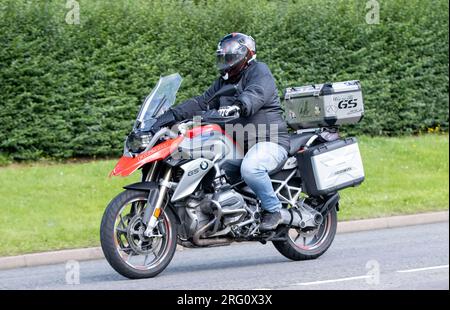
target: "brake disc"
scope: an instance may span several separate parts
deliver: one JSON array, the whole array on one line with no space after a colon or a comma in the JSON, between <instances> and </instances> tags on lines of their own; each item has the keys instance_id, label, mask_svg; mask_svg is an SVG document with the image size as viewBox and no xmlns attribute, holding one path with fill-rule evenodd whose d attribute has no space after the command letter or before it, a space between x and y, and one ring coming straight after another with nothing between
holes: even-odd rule
<instances>
[{"instance_id":1,"label":"brake disc","mask_svg":"<svg viewBox=\"0 0 450 310\"><path fill-rule=\"evenodd\" d=\"M158 244L158 240L154 237L146 237L144 234L146 227L142 221L142 212L134 216L130 221L127 227L127 237L130 248L137 254L146 255L150 253L153 253L154 249Z\"/></svg>"}]
</instances>

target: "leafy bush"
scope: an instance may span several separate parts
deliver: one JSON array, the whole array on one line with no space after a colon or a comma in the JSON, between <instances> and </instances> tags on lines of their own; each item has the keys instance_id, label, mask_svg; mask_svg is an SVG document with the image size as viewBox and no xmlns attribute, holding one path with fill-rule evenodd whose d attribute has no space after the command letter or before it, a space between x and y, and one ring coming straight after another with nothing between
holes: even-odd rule
<instances>
[{"instance_id":1,"label":"leafy bush","mask_svg":"<svg viewBox=\"0 0 450 310\"><path fill-rule=\"evenodd\" d=\"M285 87L319 82L358 79L362 81L366 107L366 117L359 125L345 127L345 131L352 134L394 135L415 133L433 128L448 131L448 2L444 0L380 0L380 24L366 24L366 1L306 0L289 1L239 0L206 1L80 0L80 24L67 24L65 18L69 11L64 0L44 1L0 0L0 157L18 160L37 159L43 157L61 158L76 157L114 156L120 153L124 137L130 128L140 103L161 75L178 72L184 77L178 98L182 100L202 92L216 77L214 53L217 42L224 34L234 31L249 33L256 39L259 59L267 63L275 76L280 92Z\"/></svg>"}]
</instances>

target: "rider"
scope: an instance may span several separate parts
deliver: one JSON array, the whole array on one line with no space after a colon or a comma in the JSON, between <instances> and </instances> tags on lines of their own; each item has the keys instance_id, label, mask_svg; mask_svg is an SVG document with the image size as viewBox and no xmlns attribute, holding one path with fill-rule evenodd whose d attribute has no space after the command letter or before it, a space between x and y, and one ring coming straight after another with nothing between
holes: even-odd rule
<instances>
[{"instance_id":1,"label":"rider","mask_svg":"<svg viewBox=\"0 0 450 310\"><path fill-rule=\"evenodd\" d=\"M269 174L286 160L289 150L289 138L286 124L282 116L282 110L274 79L267 65L256 61L256 45L253 37L240 33L231 33L222 38L219 42L216 54L220 76L204 94L187 100L176 107L170 109L159 118L153 128L170 125L178 121L190 118L208 109L206 104L217 91L226 85L232 84L236 85L237 93L234 97L222 97L212 102L212 106L216 108L222 116L229 116L239 113L240 117L237 122L244 126L252 124L260 130L256 131L257 138L248 131L245 140L244 150L247 151L243 160L236 161L225 169L231 171L233 167L239 171L245 182L255 193L261 201L262 208L266 211L263 216L260 230L265 231L275 229L281 221L281 204L273 189Z\"/></svg>"}]
</instances>

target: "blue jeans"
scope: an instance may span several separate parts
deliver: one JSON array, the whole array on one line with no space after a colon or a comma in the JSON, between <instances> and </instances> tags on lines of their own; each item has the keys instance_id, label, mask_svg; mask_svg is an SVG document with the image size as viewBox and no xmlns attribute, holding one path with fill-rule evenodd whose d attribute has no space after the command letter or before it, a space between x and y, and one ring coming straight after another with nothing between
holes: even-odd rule
<instances>
[{"instance_id":1,"label":"blue jeans","mask_svg":"<svg viewBox=\"0 0 450 310\"><path fill-rule=\"evenodd\" d=\"M268 173L272 171L287 158L287 152L284 148L277 144L272 142L259 142L249 149L243 160L235 160L229 161L223 165L223 169L228 173L239 171L239 164L241 175L246 184L252 189L260 200L262 208L267 211L272 213L280 210L281 204L275 193Z\"/></svg>"}]
</instances>

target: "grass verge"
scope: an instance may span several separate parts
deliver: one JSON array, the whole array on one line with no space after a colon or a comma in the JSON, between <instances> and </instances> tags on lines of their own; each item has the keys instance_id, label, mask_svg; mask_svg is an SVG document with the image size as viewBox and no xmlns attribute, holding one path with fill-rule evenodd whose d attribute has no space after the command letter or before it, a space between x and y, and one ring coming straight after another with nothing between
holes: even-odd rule
<instances>
[{"instance_id":1,"label":"grass verge","mask_svg":"<svg viewBox=\"0 0 450 310\"><path fill-rule=\"evenodd\" d=\"M101 160L91 162L60 164L11 165L0 168L0 234L3 238L0 248L0 256L58 249L94 246L99 246L99 225L104 208L113 197L120 192L123 185L139 180L139 174L126 178L107 178L108 174L115 164L115 160ZM441 210L449 209L449 135L426 135L418 137L386 138L375 138L363 137L359 139L366 173L366 180L360 187L347 189L341 192L341 203L340 220L358 219Z\"/></svg>"}]
</instances>

